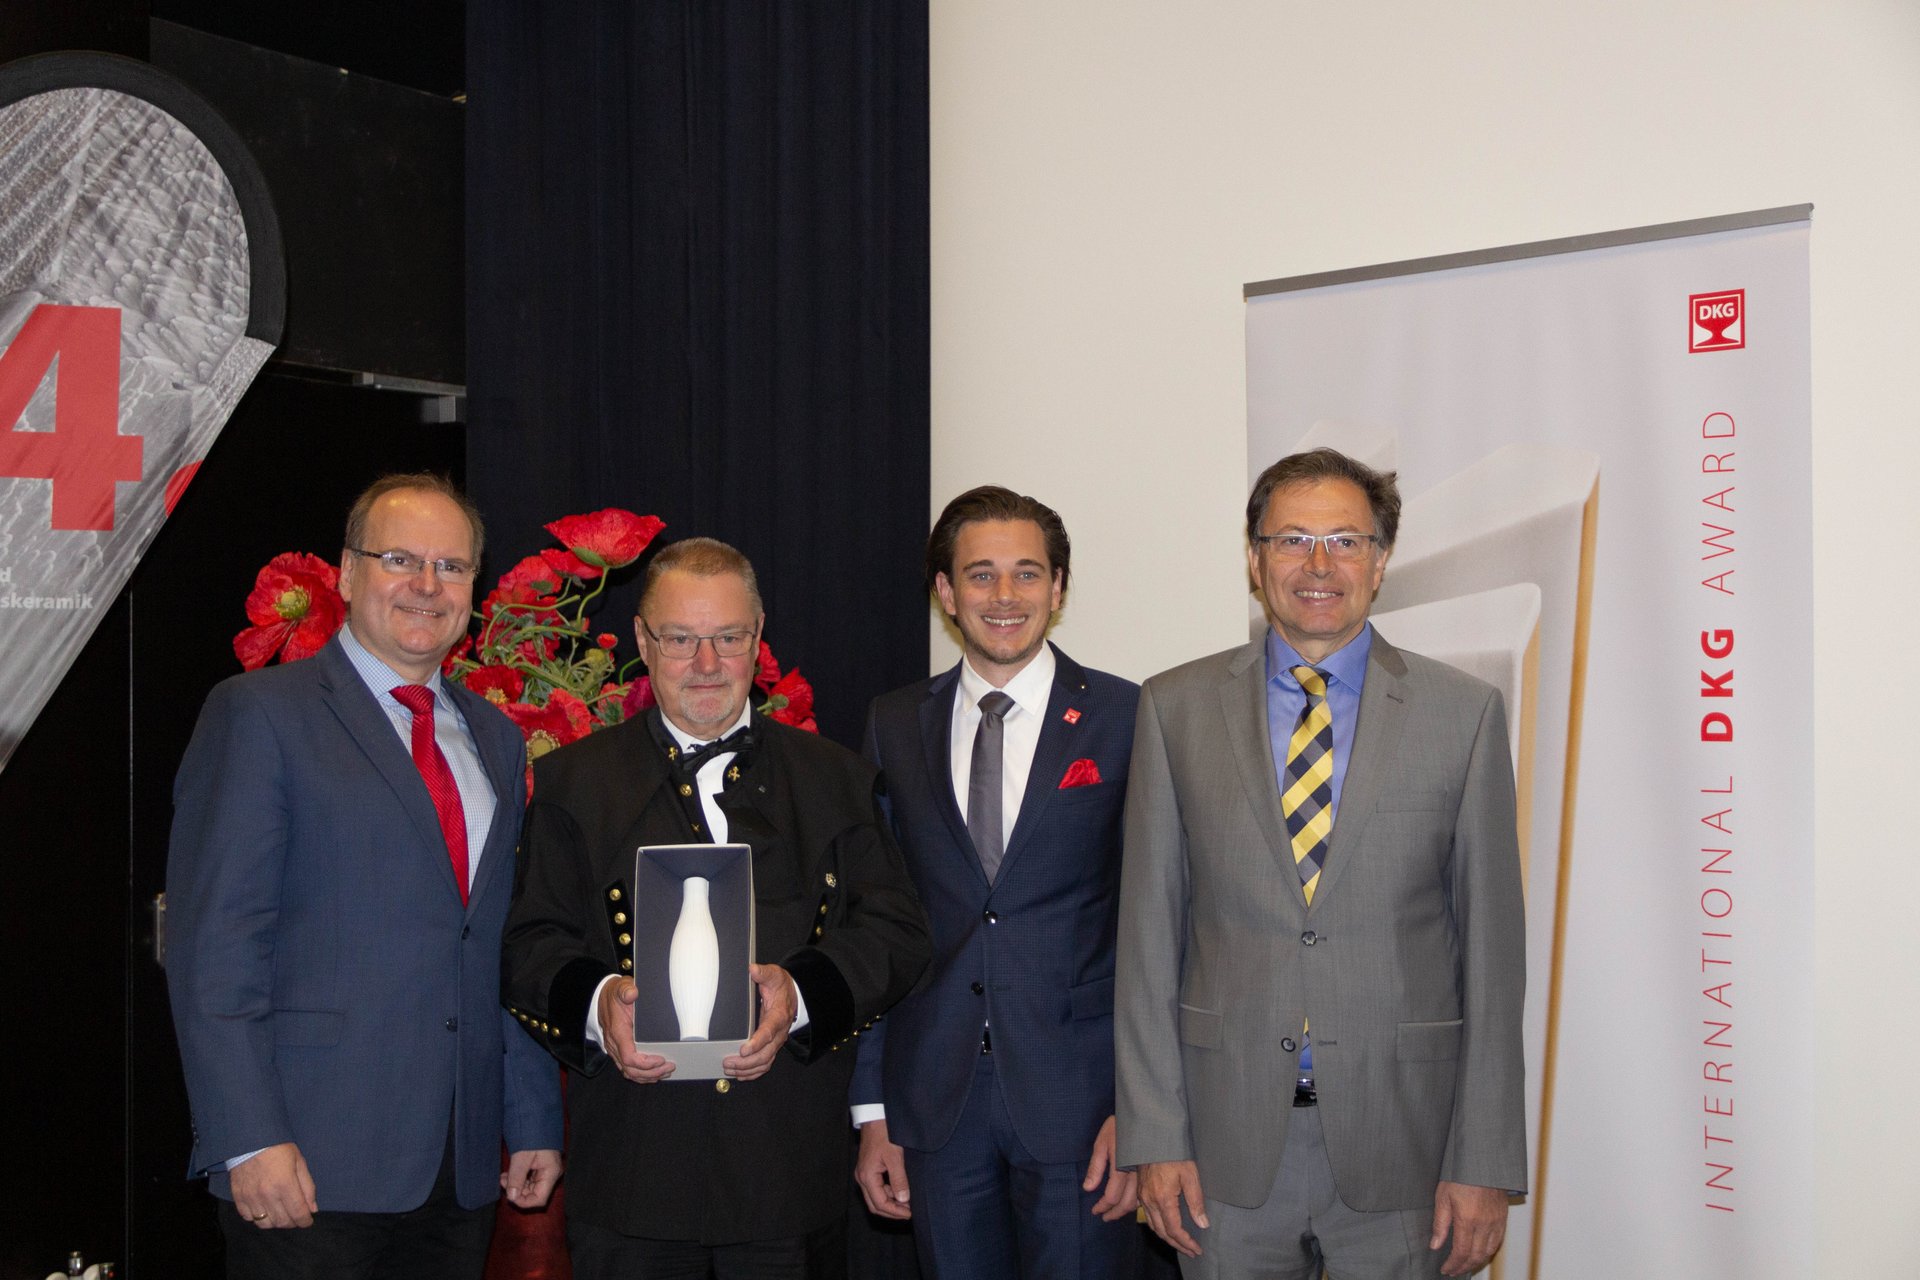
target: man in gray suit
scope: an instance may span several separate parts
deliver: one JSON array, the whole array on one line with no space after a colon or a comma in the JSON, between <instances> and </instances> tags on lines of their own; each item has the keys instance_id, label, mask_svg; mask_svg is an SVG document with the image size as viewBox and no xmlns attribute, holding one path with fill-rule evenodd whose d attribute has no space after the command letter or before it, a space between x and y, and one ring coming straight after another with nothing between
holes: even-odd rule
<instances>
[{"instance_id":1,"label":"man in gray suit","mask_svg":"<svg viewBox=\"0 0 1920 1280\"><path fill-rule=\"evenodd\" d=\"M1401 508L1394 477L1322 448L1284 458L1263 472L1247 504L1248 565L1270 625L1264 639L1156 675L1142 689L1127 801L1116 1002L1119 1161L1140 1167L1140 1195L1153 1228L1181 1253L1188 1277L1402 1278L1467 1275L1500 1247L1509 1195L1526 1189L1521 1022L1524 968L1522 891L1506 716L1500 692L1452 668L1391 646L1366 620L1392 548Z\"/></svg>"}]
</instances>

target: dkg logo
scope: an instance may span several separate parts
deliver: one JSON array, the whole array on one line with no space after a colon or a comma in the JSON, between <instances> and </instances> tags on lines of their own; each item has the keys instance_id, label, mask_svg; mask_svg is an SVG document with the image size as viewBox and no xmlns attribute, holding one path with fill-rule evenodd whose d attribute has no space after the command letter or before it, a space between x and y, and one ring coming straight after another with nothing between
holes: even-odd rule
<instances>
[{"instance_id":1,"label":"dkg logo","mask_svg":"<svg viewBox=\"0 0 1920 1280\"><path fill-rule=\"evenodd\" d=\"M1689 353L1738 349L1745 346L1744 313L1744 289L1689 295Z\"/></svg>"}]
</instances>

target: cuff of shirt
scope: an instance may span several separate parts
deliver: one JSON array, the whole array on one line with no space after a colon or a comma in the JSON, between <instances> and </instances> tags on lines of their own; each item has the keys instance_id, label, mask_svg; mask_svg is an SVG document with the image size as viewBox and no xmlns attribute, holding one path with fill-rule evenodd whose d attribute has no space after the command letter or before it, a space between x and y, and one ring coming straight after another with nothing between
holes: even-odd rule
<instances>
[{"instance_id":1,"label":"cuff of shirt","mask_svg":"<svg viewBox=\"0 0 1920 1280\"><path fill-rule=\"evenodd\" d=\"M587 1044L604 1052L605 1049L601 1024L598 1015L600 997L607 983L614 981L619 976L610 974L596 986L589 1002L585 1023L584 1038Z\"/></svg>"},{"instance_id":2,"label":"cuff of shirt","mask_svg":"<svg viewBox=\"0 0 1920 1280\"><path fill-rule=\"evenodd\" d=\"M852 1126L858 1128L868 1123L885 1119L885 1109L883 1104L875 1103L853 1105L850 1109Z\"/></svg>"}]
</instances>

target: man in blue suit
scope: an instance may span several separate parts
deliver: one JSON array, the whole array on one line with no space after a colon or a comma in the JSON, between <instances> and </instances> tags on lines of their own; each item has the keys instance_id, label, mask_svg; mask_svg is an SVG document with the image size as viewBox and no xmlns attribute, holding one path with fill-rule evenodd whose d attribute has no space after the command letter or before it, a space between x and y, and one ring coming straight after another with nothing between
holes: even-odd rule
<instances>
[{"instance_id":1,"label":"man in blue suit","mask_svg":"<svg viewBox=\"0 0 1920 1280\"><path fill-rule=\"evenodd\" d=\"M1068 583L1070 544L1061 518L1045 504L998 486L983 486L948 503L928 539L927 582L963 637L964 657L958 667L875 700L868 723L866 751L887 777L887 812L932 926L935 957L923 984L863 1037L852 1095L861 1140L856 1175L870 1210L883 1217L912 1220L922 1265L933 1277L1109 1277L1127 1274L1137 1245L1135 1175L1115 1167L1113 993L1122 814L1138 686L1079 665L1045 640Z\"/></svg>"},{"instance_id":2,"label":"man in blue suit","mask_svg":"<svg viewBox=\"0 0 1920 1280\"><path fill-rule=\"evenodd\" d=\"M210 694L177 777L168 873L170 993L194 1122L193 1174L209 1176L227 1242L230 1277L481 1276L500 1188L522 1209L544 1205L560 1172L561 1125L557 1075L548 1056L500 1006L500 945L524 800L524 745L516 728L484 700L440 677L442 659L467 628L483 526L469 503L444 479L413 474L377 480L351 509L340 576L348 623L315 658L231 678ZM512 1154L506 1175L499 1172L503 1133Z\"/></svg>"}]
</instances>

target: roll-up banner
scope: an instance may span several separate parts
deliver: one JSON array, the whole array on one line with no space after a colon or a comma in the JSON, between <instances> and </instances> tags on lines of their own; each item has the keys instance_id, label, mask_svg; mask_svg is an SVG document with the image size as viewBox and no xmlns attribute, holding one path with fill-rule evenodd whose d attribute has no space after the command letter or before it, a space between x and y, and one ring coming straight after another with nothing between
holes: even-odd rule
<instances>
[{"instance_id":1,"label":"roll-up banner","mask_svg":"<svg viewBox=\"0 0 1920 1280\"><path fill-rule=\"evenodd\" d=\"M53 54L0 66L0 769L5 764L121 589L278 339L285 309L279 229L258 170L236 135L207 104L173 78L144 63L102 54Z\"/></svg>"},{"instance_id":2,"label":"roll-up banner","mask_svg":"<svg viewBox=\"0 0 1920 1280\"><path fill-rule=\"evenodd\" d=\"M1808 205L1247 285L1249 477L1293 450L1325 444L1399 473L1406 511L1372 618L1391 642L1457 664L1505 689L1513 732L1527 901L1526 1045L1532 1185L1491 1271L1506 1280L1579 1280L1626 1275L1751 1280L1812 1274L1812 636Z\"/></svg>"}]
</instances>

